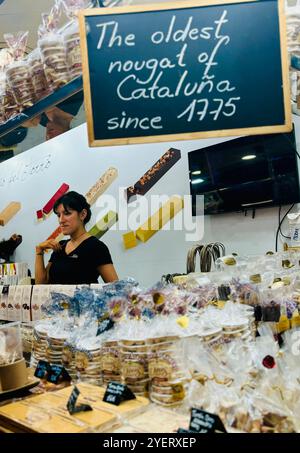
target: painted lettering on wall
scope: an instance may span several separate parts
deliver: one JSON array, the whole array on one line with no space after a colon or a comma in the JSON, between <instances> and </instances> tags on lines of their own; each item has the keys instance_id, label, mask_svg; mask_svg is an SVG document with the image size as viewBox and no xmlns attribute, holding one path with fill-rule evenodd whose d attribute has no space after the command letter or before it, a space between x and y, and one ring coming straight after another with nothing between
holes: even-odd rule
<instances>
[{"instance_id":1,"label":"painted lettering on wall","mask_svg":"<svg viewBox=\"0 0 300 453\"><path fill-rule=\"evenodd\" d=\"M38 160L32 160L27 163L23 163L18 167L14 170L7 174L3 174L3 176L0 176L0 188L8 187L15 183L29 181L34 178L34 176L39 174L45 171L51 167L52 161L52 154L47 154L47 155Z\"/></svg>"}]
</instances>

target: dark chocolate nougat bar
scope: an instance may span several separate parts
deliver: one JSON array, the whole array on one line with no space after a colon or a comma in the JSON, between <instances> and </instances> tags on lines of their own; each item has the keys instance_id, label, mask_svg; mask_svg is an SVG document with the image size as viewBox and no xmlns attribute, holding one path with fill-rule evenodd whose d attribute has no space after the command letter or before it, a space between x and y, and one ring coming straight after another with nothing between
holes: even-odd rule
<instances>
[{"instance_id":1,"label":"dark chocolate nougat bar","mask_svg":"<svg viewBox=\"0 0 300 453\"><path fill-rule=\"evenodd\" d=\"M163 154L160 158L133 186L128 187L126 190L127 198L127 203L135 199L136 195L144 195L160 180L165 174L181 157L181 151L174 148L170 148L167 152Z\"/></svg>"}]
</instances>

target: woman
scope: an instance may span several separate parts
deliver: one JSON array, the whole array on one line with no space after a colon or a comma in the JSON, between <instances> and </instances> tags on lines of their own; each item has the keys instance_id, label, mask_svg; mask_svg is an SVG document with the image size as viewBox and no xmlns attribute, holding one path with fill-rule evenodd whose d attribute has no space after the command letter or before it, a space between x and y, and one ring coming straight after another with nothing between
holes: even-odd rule
<instances>
[{"instance_id":1,"label":"woman","mask_svg":"<svg viewBox=\"0 0 300 453\"><path fill-rule=\"evenodd\" d=\"M91 213L90 206L84 197L76 192L72 191L67 193L58 199L54 206L54 211L58 217L63 235L69 235L71 239L59 241L59 243L54 240L47 240L41 243L36 246L35 277L36 284L84 284L97 283L100 274L104 282L111 282L119 279L113 265L109 250L106 245L95 237L90 235L85 228L85 224L91 219ZM48 249L54 250L47 265L45 268L44 259L44 252Z\"/></svg>"}]
</instances>

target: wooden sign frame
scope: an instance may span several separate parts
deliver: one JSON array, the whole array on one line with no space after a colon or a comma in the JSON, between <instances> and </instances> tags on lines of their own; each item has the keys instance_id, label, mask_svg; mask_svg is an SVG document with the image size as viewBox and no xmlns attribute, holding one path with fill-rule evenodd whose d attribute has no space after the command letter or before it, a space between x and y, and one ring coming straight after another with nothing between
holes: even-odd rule
<instances>
[{"instance_id":1,"label":"wooden sign frame","mask_svg":"<svg viewBox=\"0 0 300 453\"><path fill-rule=\"evenodd\" d=\"M193 1L189 0L187 1L182 1L159 4L127 6L114 8L101 8L82 10L79 14L80 36L83 70L84 101L87 118L87 122L89 146L93 147L104 146L136 144L147 143L154 143L167 141L190 140L215 137L250 135L274 133L287 132L292 131L292 114L290 101L289 70L287 46L285 14L284 13L284 0L278 0L279 35L281 58L283 89L284 111L285 120L284 124L272 126L262 126L254 127L193 132L133 137L129 137L110 139L95 139L94 134L93 114L90 82L89 67L85 17L101 15L115 14L116 15L137 12L164 11L166 10L194 8L198 6L216 6L230 4L252 3L260 0L197 0Z\"/></svg>"}]
</instances>

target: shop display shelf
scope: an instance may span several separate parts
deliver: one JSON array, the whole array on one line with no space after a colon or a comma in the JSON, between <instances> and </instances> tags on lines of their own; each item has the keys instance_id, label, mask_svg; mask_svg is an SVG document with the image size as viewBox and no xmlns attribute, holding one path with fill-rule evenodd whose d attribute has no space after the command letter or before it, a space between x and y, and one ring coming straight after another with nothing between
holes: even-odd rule
<instances>
[{"instance_id":1,"label":"shop display shelf","mask_svg":"<svg viewBox=\"0 0 300 453\"><path fill-rule=\"evenodd\" d=\"M51 108L75 94L83 90L82 75L73 80L41 100L34 104L33 106L26 109L21 113L12 118L5 123L0 126L0 137L1 137L21 126L26 121L32 119L42 113L46 110Z\"/></svg>"}]
</instances>

